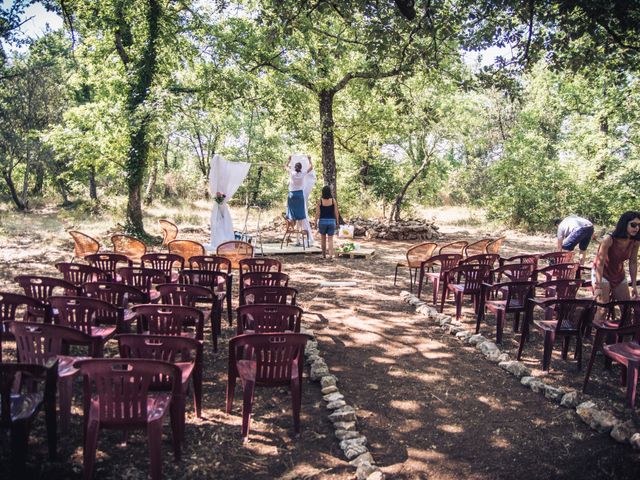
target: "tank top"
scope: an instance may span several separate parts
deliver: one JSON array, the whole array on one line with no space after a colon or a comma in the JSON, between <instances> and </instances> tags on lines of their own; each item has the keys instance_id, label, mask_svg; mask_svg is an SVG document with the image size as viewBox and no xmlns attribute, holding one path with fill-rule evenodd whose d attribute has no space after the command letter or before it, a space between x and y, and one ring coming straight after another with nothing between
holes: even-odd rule
<instances>
[{"instance_id":1,"label":"tank top","mask_svg":"<svg viewBox=\"0 0 640 480\"><path fill-rule=\"evenodd\" d=\"M320 218L325 219L335 219L335 213L334 209L333 198L331 204L332 205L326 206L322 205L322 200L320 200Z\"/></svg>"},{"instance_id":2,"label":"tank top","mask_svg":"<svg viewBox=\"0 0 640 480\"><path fill-rule=\"evenodd\" d=\"M624 270L624 262L630 259L632 250L636 241L632 240L628 241L626 245L623 243L624 239L613 238L613 242L608 251L608 255L605 259L602 274L603 278L607 279L612 287L615 287L624 281L626 276ZM594 263L594 268L598 269L598 256Z\"/></svg>"}]
</instances>

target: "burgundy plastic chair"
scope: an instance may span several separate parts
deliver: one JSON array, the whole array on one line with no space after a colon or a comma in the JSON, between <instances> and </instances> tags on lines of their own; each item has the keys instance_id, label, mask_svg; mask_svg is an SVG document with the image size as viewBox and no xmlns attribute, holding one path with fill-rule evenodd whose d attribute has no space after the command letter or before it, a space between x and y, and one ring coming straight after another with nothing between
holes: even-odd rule
<instances>
[{"instance_id":1,"label":"burgundy plastic chair","mask_svg":"<svg viewBox=\"0 0 640 480\"><path fill-rule=\"evenodd\" d=\"M622 342L611 345L605 345L603 348L604 356L618 363L623 367L622 372L622 383L627 389L626 395L627 407L633 409L635 406L635 402L640 366L640 344L636 341L630 341L626 342Z\"/></svg>"},{"instance_id":2,"label":"burgundy plastic chair","mask_svg":"<svg viewBox=\"0 0 640 480\"><path fill-rule=\"evenodd\" d=\"M184 284L175 283L177 284L161 284L155 288L160 292L162 304L171 305L182 305L198 308L197 303L206 303L210 306L205 309L201 309L205 320L209 318L211 324L212 340L214 351L217 351L217 339L221 332L221 321L225 292L214 293L210 288L198 285Z\"/></svg>"},{"instance_id":3,"label":"burgundy plastic chair","mask_svg":"<svg viewBox=\"0 0 640 480\"><path fill-rule=\"evenodd\" d=\"M252 272L281 272L282 268L282 264L278 259L260 258L252 257L254 258L248 258L242 259L238 262L240 274Z\"/></svg>"},{"instance_id":4,"label":"burgundy plastic chair","mask_svg":"<svg viewBox=\"0 0 640 480\"><path fill-rule=\"evenodd\" d=\"M446 278L446 272L458 265L463 256L460 254L445 254L441 255L437 255L422 263L420 267L418 293L418 298L420 298L423 285L423 280L426 276L427 283L432 282L433 286L433 304L437 306L437 301L440 285ZM432 269L435 265L439 265L440 267L438 272L427 272L427 269ZM447 289L445 285L443 289Z\"/></svg>"},{"instance_id":5,"label":"burgundy plastic chair","mask_svg":"<svg viewBox=\"0 0 640 480\"><path fill-rule=\"evenodd\" d=\"M531 263L520 263L518 264L505 264L493 270L492 275L496 282L500 282L503 276L507 277L511 282L518 281L529 281L535 269L535 265Z\"/></svg>"},{"instance_id":6,"label":"burgundy plastic chair","mask_svg":"<svg viewBox=\"0 0 640 480\"><path fill-rule=\"evenodd\" d=\"M170 282L174 283L178 281L179 273L184 267L185 262L182 256L170 253L147 253L141 257L141 263L142 267L147 268L154 269L162 271ZM177 267L177 271L173 270Z\"/></svg>"},{"instance_id":7,"label":"burgundy plastic chair","mask_svg":"<svg viewBox=\"0 0 640 480\"><path fill-rule=\"evenodd\" d=\"M490 265L474 264L470 265L464 265L452 268L447 272L445 281L446 287L443 291L441 301L441 311L443 311L446 293L450 291L454 294L456 309L456 319L460 319L463 295L470 295L473 301L474 311L477 314L479 305L482 285L489 280L491 269Z\"/></svg>"},{"instance_id":8,"label":"burgundy plastic chair","mask_svg":"<svg viewBox=\"0 0 640 480\"><path fill-rule=\"evenodd\" d=\"M107 302L118 308L123 310L122 317L122 325L117 325L117 333L127 333L131 331L131 325L133 321L133 314L130 309L131 304L139 304L146 303L148 296L141 290L135 287L121 283L115 282L101 281L103 282L88 282L83 285L83 291L86 296L99 299ZM99 323L109 323L110 318L101 318Z\"/></svg>"},{"instance_id":9,"label":"burgundy plastic chair","mask_svg":"<svg viewBox=\"0 0 640 480\"><path fill-rule=\"evenodd\" d=\"M239 335L249 330L253 333L268 333L289 331L290 332L299 333L303 311L300 307L290 305L272 304L254 304L237 307L237 334Z\"/></svg>"},{"instance_id":10,"label":"burgundy plastic chair","mask_svg":"<svg viewBox=\"0 0 640 480\"><path fill-rule=\"evenodd\" d=\"M133 266L133 262L125 255L116 253L96 253L98 254L89 255L85 258L91 265L107 273L107 279L114 281L121 281L117 274L117 270L123 266Z\"/></svg>"},{"instance_id":11,"label":"burgundy plastic chair","mask_svg":"<svg viewBox=\"0 0 640 480\"><path fill-rule=\"evenodd\" d=\"M57 373L58 366L56 361L52 361L44 365L13 363L0 363L0 428L10 430L11 442L11 458L15 475L6 478L19 478L24 475L28 446L28 440L31 423L41 408L45 410L49 456L51 461L55 461L57 446L57 433L56 412L55 408ZM29 391L22 392L22 386L30 385ZM13 387L20 384L18 391ZM33 390L38 384L38 391Z\"/></svg>"},{"instance_id":12,"label":"burgundy plastic chair","mask_svg":"<svg viewBox=\"0 0 640 480\"><path fill-rule=\"evenodd\" d=\"M71 411L73 379L79 372L73 365L76 360L87 358L83 356L68 356L69 345L91 346L93 341L90 336L73 328L63 326L28 322L12 322L7 326L15 337L19 363L45 365L52 360L58 362L58 384L61 430L66 433L70 423Z\"/></svg>"},{"instance_id":13,"label":"burgundy plastic chair","mask_svg":"<svg viewBox=\"0 0 640 480\"><path fill-rule=\"evenodd\" d=\"M15 277L16 282L23 288L25 295L41 301L44 308L29 308L26 320L34 320L43 319L45 323L50 323L56 315L49 305L49 297L58 294L73 296L80 294L80 289L71 283L59 278L33 275L22 275Z\"/></svg>"},{"instance_id":14,"label":"burgundy plastic chair","mask_svg":"<svg viewBox=\"0 0 640 480\"><path fill-rule=\"evenodd\" d=\"M289 279L289 275L281 272L251 272L243 274L242 279L242 283L240 284L241 296L242 294L242 290L247 287L258 286L279 286L284 287L288 286Z\"/></svg>"},{"instance_id":15,"label":"burgundy plastic chair","mask_svg":"<svg viewBox=\"0 0 640 480\"><path fill-rule=\"evenodd\" d=\"M460 261L459 265L477 264L484 265L488 265L493 268L495 264L499 262L500 256L497 254L479 254L470 256Z\"/></svg>"},{"instance_id":16,"label":"burgundy plastic chair","mask_svg":"<svg viewBox=\"0 0 640 480\"><path fill-rule=\"evenodd\" d=\"M197 308L187 306L175 305L153 304L144 304L131 307L137 320L137 329L138 333L147 333L153 335L162 335L185 336L198 339L203 341L204 329L204 316L202 311ZM194 327L194 332L185 331L184 327Z\"/></svg>"},{"instance_id":17,"label":"burgundy plastic chair","mask_svg":"<svg viewBox=\"0 0 640 480\"><path fill-rule=\"evenodd\" d=\"M50 306L40 301L24 295L0 291L0 363L3 361L2 356L2 344L4 339L13 339L13 336L7 328L7 323L18 320L17 315L19 309L24 306L24 317L28 316L28 309L39 310L50 312Z\"/></svg>"},{"instance_id":18,"label":"burgundy plastic chair","mask_svg":"<svg viewBox=\"0 0 640 480\"><path fill-rule=\"evenodd\" d=\"M91 356L97 358L103 357L104 344L115 335L117 326L122 321L119 317L122 312L116 307L107 302L93 298L83 297L54 296L50 298L50 302L53 308L57 310L59 315L58 324L76 329L84 333L90 337L92 341L89 351ZM111 325L103 326L98 324L98 319L106 317L114 319Z\"/></svg>"},{"instance_id":19,"label":"burgundy plastic chair","mask_svg":"<svg viewBox=\"0 0 640 480\"><path fill-rule=\"evenodd\" d=\"M509 257L501 257L500 262L500 266L511 264L533 264L537 270L539 255L541 254L520 254L515 256Z\"/></svg>"},{"instance_id":20,"label":"burgundy plastic chair","mask_svg":"<svg viewBox=\"0 0 640 480\"><path fill-rule=\"evenodd\" d=\"M119 353L121 358L137 358L159 360L175 364L181 370L181 392L177 407L180 411L181 426L180 437L184 441L185 425L185 406L189 383L193 382L193 393L194 409L198 418L202 418L202 394L203 362L202 343L197 340L185 337L158 335L142 335L128 334L116 336L119 346ZM155 379L151 386L151 390L170 390L170 383L161 377Z\"/></svg>"},{"instance_id":21,"label":"burgundy plastic chair","mask_svg":"<svg viewBox=\"0 0 640 480\"><path fill-rule=\"evenodd\" d=\"M622 342L626 336L631 336L635 341L640 341L640 300L629 300L625 301L614 301L604 304L597 305L605 309L606 313L604 317L598 320L592 320L591 327L595 328L595 334L593 342L592 350L585 377L583 387L583 392L585 392L590 375L597 353L602 351L605 344L613 344Z\"/></svg>"},{"instance_id":22,"label":"burgundy plastic chair","mask_svg":"<svg viewBox=\"0 0 640 480\"><path fill-rule=\"evenodd\" d=\"M240 305L255 304L272 304L295 305L298 292L295 288L289 287L280 287L259 286L255 287L248 287L244 288L240 296Z\"/></svg>"},{"instance_id":23,"label":"burgundy plastic chair","mask_svg":"<svg viewBox=\"0 0 640 480\"><path fill-rule=\"evenodd\" d=\"M172 442L176 462L180 457L180 417L177 404L173 399L181 396L181 370L175 365L164 361L143 359L100 359L96 360L83 360L76 363L84 379L83 400L85 427L83 462L85 480L92 479L99 429L138 430L146 431L149 445L151 479L160 480L162 460L161 455L162 425L167 412L171 409ZM170 385L170 392L161 392L149 391L154 381L163 376Z\"/></svg>"},{"instance_id":24,"label":"burgundy plastic chair","mask_svg":"<svg viewBox=\"0 0 640 480\"><path fill-rule=\"evenodd\" d=\"M534 320L534 325L544 333L543 371L548 371L550 367L553 346L557 337L563 337L562 358L566 360L571 337L576 337L576 347L574 356L578 363L578 371L582 365L582 333L584 326L590 323L595 311L594 306L594 301L590 299L552 299L540 302L539 306L545 310L552 308L554 312L554 318L550 320ZM520 360L525 341L528 335L528 324L526 321L521 336L517 359Z\"/></svg>"},{"instance_id":25,"label":"burgundy plastic chair","mask_svg":"<svg viewBox=\"0 0 640 480\"><path fill-rule=\"evenodd\" d=\"M573 261L574 253L573 251L557 251L539 255L539 259L547 262L550 266L552 265L566 263L570 263Z\"/></svg>"},{"instance_id":26,"label":"burgundy plastic chair","mask_svg":"<svg viewBox=\"0 0 640 480\"><path fill-rule=\"evenodd\" d=\"M514 314L514 332L518 329L520 315L526 313L527 304L527 300L534 296L536 282L530 281L516 281L491 284L484 284L481 296L481 301L476 320L476 333L480 333L480 324L484 319L486 310L492 311L496 318L496 343L502 343L502 339L505 321L508 314Z\"/></svg>"},{"instance_id":27,"label":"burgundy plastic chair","mask_svg":"<svg viewBox=\"0 0 640 480\"><path fill-rule=\"evenodd\" d=\"M576 279L579 265L578 263L556 263L556 264L534 270L535 279L539 281L545 281L569 279Z\"/></svg>"},{"instance_id":28,"label":"burgundy plastic chair","mask_svg":"<svg viewBox=\"0 0 640 480\"><path fill-rule=\"evenodd\" d=\"M200 256L194 256L190 257L189 262L190 268L194 269L205 270L220 272L227 274L226 296L227 304L227 316L228 324L232 325L232 287L233 283L232 268L232 262L228 258L215 255L204 255Z\"/></svg>"},{"instance_id":29,"label":"burgundy plastic chair","mask_svg":"<svg viewBox=\"0 0 640 480\"><path fill-rule=\"evenodd\" d=\"M91 281L97 281L106 279L107 274L98 268L90 265L65 262L55 263L56 269L62 273L64 280L71 283L77 287L81 287L85 283Z\"/></svg>"},{"instance_id":30,"label":"burgundy plastic chair","mask_svg":"<svg viewBox=\"0 0 640 480\"><path fill-rule=\"evenodd\" d=\"M117 270L118 275L122 278L123 283L127 285L133 286L139 289L147 295L146 302L150 304L159 300L159 293L151 287L155 284L167 283L169 280L163 271L158 269L153 269L141 267L122 267Z\"/></svg>"},{"instance_id":31,"label":"burgundy plastic chair","mask_svg":"<svg viewBox=\"0 0 640 480\"><path fill-rule=\"evenodd\" d=\"M229 345L228 379L226 401L226 409L227 415L231 413L236 381L239 377L243 390L242 435L245 442L248 438L250 420L255 386L274 387L289 386L292 397L292 406L295 432L300 433L300 414L304 360L304 349L309 336L305 334L295 333L266 333L264 334L247 334L235 337L230 340Z\"/></svg>"}]
</instances>

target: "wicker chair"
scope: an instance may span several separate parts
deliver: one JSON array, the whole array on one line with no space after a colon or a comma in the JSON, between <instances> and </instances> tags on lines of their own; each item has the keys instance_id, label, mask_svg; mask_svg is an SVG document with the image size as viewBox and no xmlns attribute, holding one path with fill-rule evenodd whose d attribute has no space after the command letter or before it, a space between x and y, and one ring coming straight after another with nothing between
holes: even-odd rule
<instances>
[{"instance_id":1,"label":"wicker chair","mask_svg":"<svg viewBox=\"0 0 640 480\"><path fill-rule=\"evenodd\" d=\"M168 247L169 253L181 256L184 260L186 266L189 262L189 258L196 256L201 256L205 255L205 249L203 245L198 242L190 240L173 240L168 243Z\"/></svg>"},{"instance_id":2,"label":"wicker chair","mask_svg":"<svg viewBox=\"0 0 640 480\"><path fill-rule=\"evenodd\" d=\"M464 256L467 257L482 254L486 254L487 246L494 240L491 238L485 238L472 243L471 243L464 248Z\"/></svg>"},{"instance_id":3,"label":"wicker chair","mask_svg":"<svg viewBox=\"0 0 640 480\"><path fill-rule=\"evenodd\" d=\"M177 238L178 232L178 227L173 223L169 221L161 218L158 222L162 231L163 235L162 246L163 247L167 248L169 243Z\"/></svg>"},{"instance_id":4,"label":"wicker chair","mask_svg":"<svg viewBox=\"0 0 640 480\"><path fill-rule=\"evenodd\" d=\"M71 260L73 262L74 259L79 258L83 259L87 256L97 253L101 247L100 242L88 235L78 231L69 231L69 233L73 239L74 243L74 254Z\"/></svg>"},{"instance_id":5,"label":"wicker chair","mask_svg":"<svg viewBox=\"0 0 640 480\"><path fill-rule=\"evenodd\" d=\"M433 252L437 248L437 244L432 242L425 242L412 247L406 252L406 261L398 262L395 269L394 280L394 287L396 284L398 268L408 268L410 276L410 286L411 292L417 276L417 273L420 269L422 263L432 256Z\"/></svg>"},{"instance_id":6,"label":"wicker chair","mask_svg":"<svg viewBox=\"0 0 640 480\"><path fill-rule=\"evenodd\" d=\"M253 246L246 242L234 240L222 243L217 248L216 255L224 257L230 260L232 264L232 269L239 269L239 262L240 260L253 257Z\"/></svg>"},{"instance_id":7,"label":"wicker chair","mask_svg":"<svg viewBox=\"0 0 640 480\"><path fill-rule=\"evenodd\" d=\"M146 246L142 241L130 236L122 234L116 234L111 237L111 241L113 245L113 252L125 255L130 260L136 263L140 263L142 255L146 254Z\"/></svg>"},{"instance_id":8,"label":"wicker chair","mask_svg":"<svg viewBox=\"0 0 640 480\"><path fill-rule=\"evenodd\" d=\"M503 243L506 238L506 237L503 236L493 240L492 242L487 245L487 252L485 253L492 254L499 254Z\"/></svg>"},{"instance_id":9,"label":"wicker chair","mask_svg":"<svg viewBox=\"0 0 640 480\"><path fill-rule=\"evenodd\" d=\"M464 249L468 246L468 242L464 241L457 241L448 244L442 245L438 250L438 255L447 254L460 254L464 256Z\"/></svg>"}]
</instances>

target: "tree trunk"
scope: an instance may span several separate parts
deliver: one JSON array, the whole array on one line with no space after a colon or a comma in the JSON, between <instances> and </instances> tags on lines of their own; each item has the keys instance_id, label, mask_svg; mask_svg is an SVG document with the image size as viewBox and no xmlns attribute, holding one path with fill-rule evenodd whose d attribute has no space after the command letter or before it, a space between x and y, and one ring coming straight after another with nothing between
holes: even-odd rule
<instances>
[{"instance_id":1,"label":"tree trunk","mask_svg":"<svg viewBox=\"0 0 640 480\"><path fill-rule=\"evenodd\" d=\"M3 171L2 175L5 182L8 188L13 202L18 210L23 211L27 208L24 202L20 198L18 194L10 172Z\"/></svg>"},{"instance_id":2,"label":"tree trunk","mask_svg":"<svg viewBox=\"0 0 640 480\"><path fill-rule=\"evenodd\" d=\"M324 184L330 186L333 194L337 198L336 167L333 110L333 103L335 92L323 90L319 93L319 105L321 129L321 144Z\"/></svg>"},{"instance_id":3,"label":"tree trunk","mask_svg":"<svg viewBox=\"0 0 640 480\"><path fill-rule=\"evenodd\" d=\"M55 183L60 194L62 198L62 207L66 207L70 205L70 202L68 196L68 186L65 181L58 176L55 180Z\"/></svg>"},{"instance_id":4,"label":"tree trunk","mask_svg":"<svg viewBox=\"0 0 640 480\"><path fill-rule=\"evenodd\" d=\"M409 179L405 184L400 193L396 197L390 213L390 220L399 221L401 220L401 209L402 203L407 192L410 186L427 167L429 162L426 158L418 169Z\"/></svg>"},{"instance_id":5,"label":"tree trunk","mask_svg":"<svg viewBox=\"0 0 640 480\"><path fill-rule=\"evenodd\" d=\"M169 140L167 140L167 146L163 160L163 164L165 179L163 193L163 198L167 199L171 196L171 191L166 181L166 177L170 169L169 162ZM208 200L208 187L206 190L206 197ZM177 147L179 147L179 143L178 141Z\"/></svg>"},{"instance_id":6,"label":"tree trunk","mask_svg":"<svg viewBox=\"0 0 640 480\"><path fill-rule=\"evenodd\" d=\"M45 171L44 166L42 162L37 162L34 171L35 175L34 184L32 191L33 196L41 196L43 191Z\"/></svg>"},{"instance_id":7,"label":"tree trunk","mask_svg":"<svg viewBox=\"0 0 640 480\"><path fill-rule=\"evenodd\" d=\"M24 209L28 209L28 182L30 169L31 165L30 160L30 152L27 150L27 154L23 179L23 183L21 195L21 202L23 206L24 204Z\"/></svg>"},{"instance_id":8,"label":"tree trunk","mask_svg":"<svg viewBox=\"0 0 640 480\"><path fill-rule=\"evenodd\" d=\"M145 192L144 203L146 205L151 205L153 200L153 191L154 191L157 179L157 170L158 172L157 163L158 165L157 159L154 158L152 162L151 171L148 180Z\"/></svg>"},{"instance_id":9,"label":"tree trunk","mask_svg":"<svg viewBox=\"0 0 640 480\"><path fill-rule=\"evenodd\" d=\"M97 202L98 200L97 192L96 175L95 166L91 165L88 172L89 186L89 192L91 200Z\"/></svg>"}]
</instances>

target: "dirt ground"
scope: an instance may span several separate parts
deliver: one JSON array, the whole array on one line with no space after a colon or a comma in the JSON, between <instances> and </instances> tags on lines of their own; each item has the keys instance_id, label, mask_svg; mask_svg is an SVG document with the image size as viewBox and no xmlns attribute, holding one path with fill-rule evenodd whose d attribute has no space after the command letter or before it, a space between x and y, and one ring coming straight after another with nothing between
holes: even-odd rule
<instances>
[{"instance_id":1,"label":"dirt ground","mask_svg":"<svg viewBox=\"0 0 640 480\"><path fill-rule=\"evenodd\" d=\"M400 271L398 286L393 286L393 269L410 244L406 242L357 242L377 250L371 259L340 259L328 262L316 255L280 257L294 287L299 288L305 323L316 332L326 362L339 379L339 388L358 413L358 428L368 439L372 455L389 479L495 479L598 478L635 479L640 475L640 453L590 430L572 411L558 406L520 385L516 379L448 335L430 325L399 299L399 291L408 288L408 272ZM165 478L300 478L341 479L354 478L354 470L347 465L335 441L317 383L305 382L302 412L302 435L293 437L288 391L260 390L256 396L250 443L242 445L240 434L240 396L237 392L232 416L224 414L224 393L226 385L227 339L233 335L233 328L225 326L220 351L215 355L206 341L205 403L203 420L196 419L188 403L187 429L182 462L172 462L168 427L163 445ZM68 259L71 245L60 227L53 239L35 228L31 236L2 234L0 288L16 291L11 278L19 273L55 273L52 263ZM82 452L80 394L77 384L71 431L60 439L58 463L45 462L42 419L36 421L30 444L30 478L81 478ZM95 478L146 478L148 460L145 436L134 436L123 446L117 433L101 432ZM592 397L637 420L637 412L623 411L624 388L619 387L617 371L604 372L601 360L596 363L590 384ZM503 250L505 254L551 250L553 238L509 233ZM474 238L497 234L465 218L442 225L443 241ZM551 381L566 386L580 387L584 374L576 372L575 361L563 362L555 351ZM522 359L534 369L541 367L541 336L533 334ZM353 280L359 283L355 288L320 288L322 280ZM513 354L518 338L507 323L503 349ZM490 339L495 336L491 317L481 329ZM6 457L0 455L0 476L6 479ZM184 236L207 242L204 232ZM463 320L471 325L474 320L467 309ZM0 437L3 453L8 449L8 439ZM589 343L585 349L585 362L590 356ZM444 312L454 312L450 301ZM39 244L33 235L47 240Z\"/></svg>"}]
</instances>

